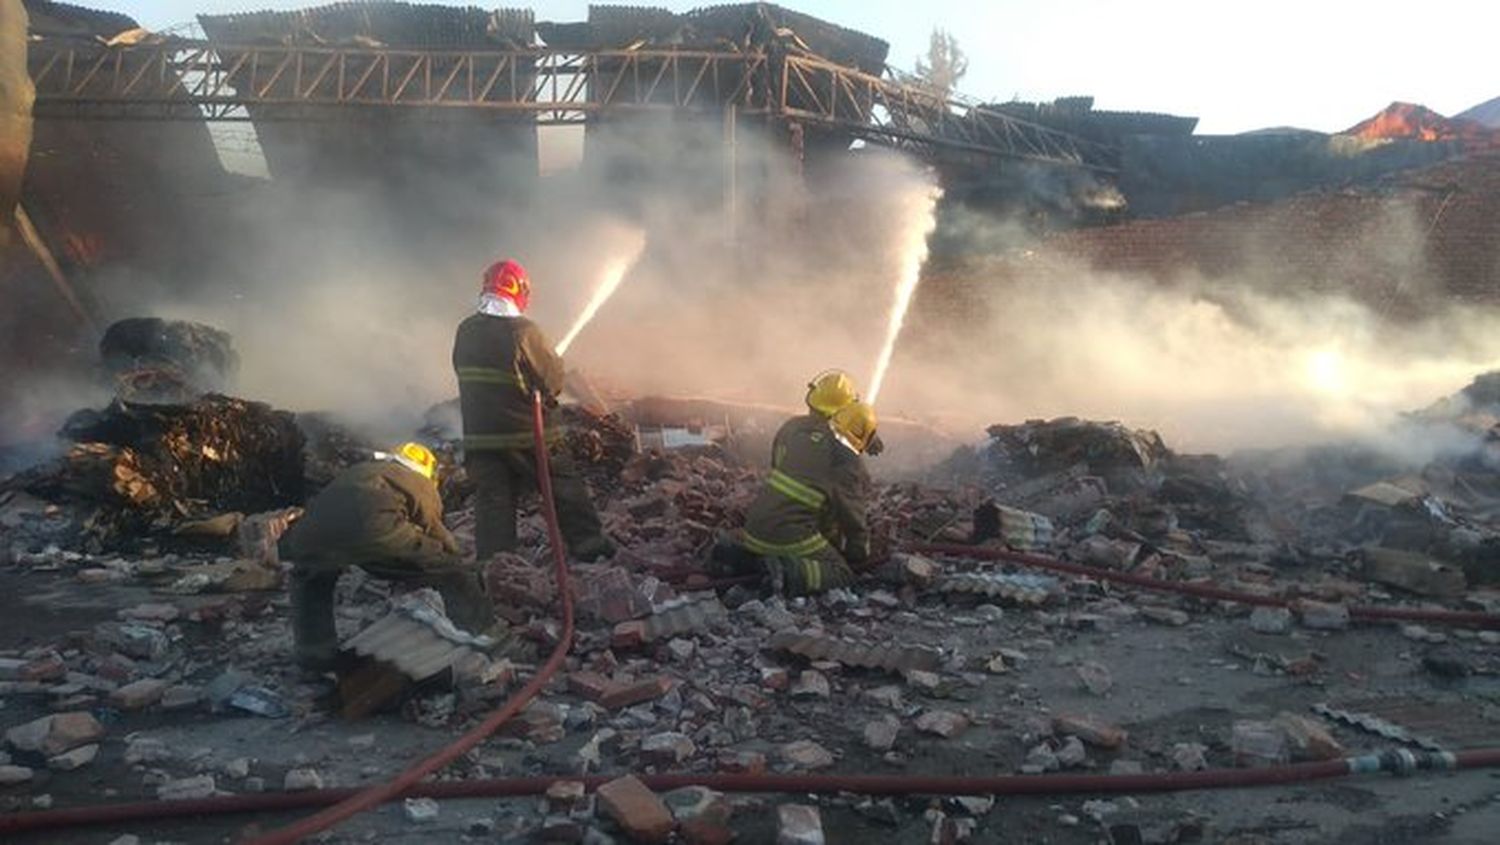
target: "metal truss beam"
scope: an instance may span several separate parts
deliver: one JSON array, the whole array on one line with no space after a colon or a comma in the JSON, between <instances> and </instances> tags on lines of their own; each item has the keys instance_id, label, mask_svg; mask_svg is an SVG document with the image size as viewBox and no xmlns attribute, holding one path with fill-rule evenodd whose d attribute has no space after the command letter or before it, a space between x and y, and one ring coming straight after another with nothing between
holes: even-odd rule
<instances>
[{"instance_id":1,"label":"metal truss beam","mask_svg":"<svg viewBox=\"0 0 1500 845\"><path fill-rule=\"evenodd\" d=\"M550 124L586 123L606 114L663 110L715 110L734 105L742 115L760 114L844 131L868 141L904 148L928 158L981 156L1113 170L1117 157L1112 149L995 111L954 101L916 85L876 77L816 58L798 55L678 50L611 50L584 52L547 49L455 51L355 47L240 45L174 40L159 45L109 48L87 42L41 41L29 44L28 62L36 89L35 114L41 118L124 120L341 120L398 109L425 109L429 114L481 112Z\"/></svg>"}]
</instances>

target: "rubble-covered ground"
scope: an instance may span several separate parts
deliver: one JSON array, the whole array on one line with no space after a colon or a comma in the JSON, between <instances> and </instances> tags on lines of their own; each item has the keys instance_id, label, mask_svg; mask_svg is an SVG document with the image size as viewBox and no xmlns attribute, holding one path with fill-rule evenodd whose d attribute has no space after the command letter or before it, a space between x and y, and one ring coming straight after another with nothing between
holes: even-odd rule
<instances>
[{"instance_id":1,"label":"rubble-covered ground","mask_svg":"<svg viewBox=\"0 0 1500 845\"><path fill-rule=\"evenodd\" d=\"M713 447L638 454L620 421L570 411L570 447L583 462L620 553L611 563L573 567L580 629L566 669L526 712L441 777L557 776L559 783L545 798L398 802L337 828L328 841L797 842L1493 842L1500 827L1500 778L1488 770L1407 779L1379 776L1233 791L1016 797L651 794L628 779L587 797L567 785L576 774L761 771L957 775L1167 772L1327 759L1394 747L1460 749L1500 746L1500 631L1350 623L1348 605L1423 606L1500 612L1500 482L1489 452L1499 402L1490 379L1401 423L1411 435L1467 444L1416 468L1353 445L1228 459L1174 454L1156 435L1115 425L1062 419L992 427L988 442L932 471L933 484L882 484L873 520L882 562L852 590L792 601L705 579L701 562L718 532L732 528L757 487L759 470ZM65 456L0 483L0 588L12 597L0 619L0 803L5 811L377 783L457 737L527 680L558 635L555 596L538 513L522 519L523 553L487 563L490 586L522 644L483 664L407 687L386 711L357 721L340 718L329 681L298 677L274 540L308 494L366 447L325 418L296 418L242 401L210 396L187 406L119 405L74 419ZM928 541L1009 546L1100 567L1296 600L1296 611L1218 603L952 557L910 555L902 547ZM295 817L271 814L154 822L17 837L32 842L226 842ZM350 637L392 611L393 586L352 571L340 584L340 629ZM461 473L445 482L451 527L466 540L473 526Z\"/></svg>"}]
</instances>

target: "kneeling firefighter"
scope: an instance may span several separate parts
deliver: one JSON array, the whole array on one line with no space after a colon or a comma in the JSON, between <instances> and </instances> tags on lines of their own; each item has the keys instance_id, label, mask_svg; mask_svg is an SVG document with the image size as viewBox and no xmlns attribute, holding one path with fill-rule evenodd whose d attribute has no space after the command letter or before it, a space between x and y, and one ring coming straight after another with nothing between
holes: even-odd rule
<instances>
[{"instance_id":1,"label":"kneeling firefighter","mask_svg":"<svg viewBox=\"0 0 1500 845\"><path fill-rule=\"evenodd\" d=\"M416 443L405 443L392 454L377 453L377 459L347 468L309 502L305 513L280 540L279 553L293 564L289 583L297 663L307 670L322 671L335 667L338 647L334 609L336 581L344 569L357 565L373 576L435 588L443 598L448 617L457 626L475 634L484 634L496 622L495 610L475 565L464 560L455 539L442 522L442 504L436 483L436 458L428 448Z\"/></svg>"},{"instance_id":2,"label":"kneeling firefighter","mask_svg":"<svg viewBox=\"0 0 1500 845\"><path fill-rule=\"evenodd\" d=\"M875 436L877 421L872 407L857 401L846 404L826 420L816 412L788 420L777 433L773 443L772 468L765 485L747 511L745 526L734 544L720 544L715 550L715 562L737 572L764 570L777 593L793 596L814 594L853 583L855 570L865 568L869 555L867 512L871 483L863 456Z\"/></svg>"},{"instance_id":3,"label":"kneeling firefighter","mask_svg":"<svg viewBox=\"0 0 1500 845\"><path fill-rule=\"evenodd\" d=\"M808 383L805 401L811 416L829 420L839 411L859 400L858 390L852 377L845 371L838 369L829 369L818 374ZM865 449L864 454L873 457L879 456L885 449L879 434L874 434Z\"/></svg>"}]
</instances>

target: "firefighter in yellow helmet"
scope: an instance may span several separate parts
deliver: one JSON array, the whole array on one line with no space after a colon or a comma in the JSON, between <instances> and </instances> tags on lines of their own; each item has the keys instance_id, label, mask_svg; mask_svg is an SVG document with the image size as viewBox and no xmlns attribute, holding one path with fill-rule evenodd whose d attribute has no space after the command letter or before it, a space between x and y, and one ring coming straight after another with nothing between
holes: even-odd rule
<instances>
[{"instance_id":1,"label":"firefighter in yellow helmet","mask_svg":"<svg viewBox=\"0 0 1500 845\"><path fill-rule=\"evenodd\" d=\"M845 405L825 420L815 413L790 420L779 430L773 443L772 468L764 486L746 513L746 525L734 544L720 544L715 550L715 563L734 572L765 571L775 591L792 596L814 594L853 583L856 570L866 567L869 555L867 511L872 486L863 458L876 433L877 419L871 406L855 401Z\"/></svg>"},{"instance_id":2,"label":"firefighter in yellow helmet","mask_svg":"<svg viewBox=\"0 0 1500 845\"><path fill-rule=\"evenodd\" d=\"M841 409L858 400L858 391L853 379L847 372L837 369L830 369L818 374L808 383L805 401L811 413L827 420Z\"/></svg>"},{"instance_id":3,"label":"firefighter in yellow helmet","mask_svg":"<svg viewBox=\"0 0 1500 845\"><path fill-rule=\"evenodd\" d=\"M830 419L839 411L859 400L858 390L852 377L845 371L837 369L824 370L809 382L805 401L812 415L826 419ZM884 449L884 445L879 437L875 435L870 441L865 453L872 457L880 455Z\"/></svg>"},{"instance_id":4,"label":"firefighter in yellow helmet","mask_svg":"<svg viewBox=\"0 0 1500 845\"><path fill-rule=\"evenodd\" d=\"M375 453L375 459L348 467L310 501L305 512L280 541L280 554L292 563L290 590L294 642L298 664L316 672L334 667L338 646L334 612L335 585L342 570L357 565L373 576L435 588L442 596L448 616L459 628L481 635L495 622L495 612L475 564L465 562L454 538L442 522L443 509L436 482L437 459L425 445L407 442L391 453Z\"/></svg>"}]
</instances>

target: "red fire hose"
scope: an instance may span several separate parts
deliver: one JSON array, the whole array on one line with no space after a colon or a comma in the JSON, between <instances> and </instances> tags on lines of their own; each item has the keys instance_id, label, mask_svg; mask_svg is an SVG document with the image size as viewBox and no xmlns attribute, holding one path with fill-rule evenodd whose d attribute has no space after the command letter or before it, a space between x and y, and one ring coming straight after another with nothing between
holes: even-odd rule
<instances>
[{"instance_id":1,"label":"red fire hose","mask_svg":"<svg viewBox=\"0 0 1500 845\"><path fill-rule=\"evenodd\" d=\"M710 774L638 775L647 787L659 791L697 785L723 792L758 793L901 795L921 794L939 796L990 795L1003 796L1116 794L1240 788L1290 784L1381 772L1406 775L1422 772L1500 767L1500 748L1449 753L1395 750L1345 759L1269 767L1126 775L873 776L869 775L736 775ZM129 803L0 816L0 835L90 825L117 825L171 818L288 810L330 805L344 806L363 793L350 789L327 789L293 793L253 794L190 800ZM558 776L419 783L405 790L402 795L449 799L536 796L558 781L576 780L593 789L613 778L606 776Z\"/></svg>"},{"instance_id":2,"label":"red fire hose","mask_svg":"<svg viewBox=\"0 0 1500 845\"><path fill-rule=\"evenodd\" d=\"M1168 581L1137 574L1071 563L1053 558L994 547L956 544L916 544L905 548L915 553L1012 562L1023 566L1124 584L1150 590L1169 592L1206 599L1272 607L1292 607L1292 602L1286 599L1235 591L1204 584ZM1392 607L1350 606L1350 618L1371 621L1405 621L1500 630L1500 615L1469 611Z\"/></svg>"},{"instance_id":3,"label":"red fire hose","mask_svg":"<svg viewBox=\"0 0 1500 845\"><path fill-rule=\"evenodd\" d=\"M404 771L391 781L359 791L318 813L294 824L249 841L246 845L290 845L404 794L426 777L450 764L488 737L534 698L560 668L572 643L574 628L573 608L560 529L555 510L540 393L534 393L532 417L536 471L562 605L563 628L559 641L546 662L529 683L483 721L445 748Z\"/></svg>"}]
</instances>

